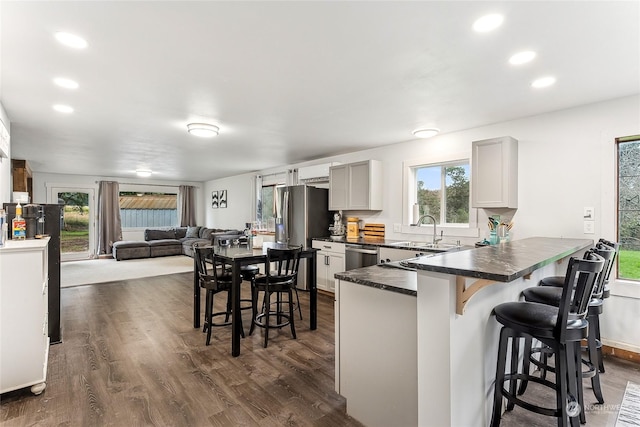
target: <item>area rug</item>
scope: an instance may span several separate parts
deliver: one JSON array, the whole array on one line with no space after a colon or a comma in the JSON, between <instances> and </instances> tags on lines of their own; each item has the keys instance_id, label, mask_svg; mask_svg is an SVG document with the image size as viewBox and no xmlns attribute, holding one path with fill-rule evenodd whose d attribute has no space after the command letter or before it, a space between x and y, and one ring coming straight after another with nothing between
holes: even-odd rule
<instances>
[{"instance_id":1,"label":"area rug","mask_svg":"<svg viewBox=\"0 0 640 427\"><path fill-rule=\"evenodd\" d=\"M163 257L117 261L113 259L102 259L61 262L61 287L67 287L132 279L193 271L193 259L186 256L169 256Z\"/></svg>"},{"instance_id":2,"label":"area rug","mask_svg":"<svg viewBox=\"0 0 640 427\"><path fill-rule=\"evenodd\" d=\"M640 385L628 381L624 396L621 404L615 427L636 427L640 426Z\"/></svg>"}]
</instances>

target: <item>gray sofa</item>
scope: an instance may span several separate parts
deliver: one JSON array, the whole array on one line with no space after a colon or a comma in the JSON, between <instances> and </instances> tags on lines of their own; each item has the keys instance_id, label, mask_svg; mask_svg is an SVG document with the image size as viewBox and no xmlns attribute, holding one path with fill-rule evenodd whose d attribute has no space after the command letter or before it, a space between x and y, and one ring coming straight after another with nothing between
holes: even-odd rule
<instances>
[{"instance_id":1,"label":"gray sofa","mask_svg":"<svg viewBox=\"0 0 640 427\"><path fill-rule=\"evenodd\" d=\"M144 232L144 241L122 241L114 242L112 249L112 255L117 261L128 259L143 258L176 255L185 255L193 257L193 247L195 243L214 244L218 244L220 239L233 239L238 238L244 233L240 230L220 229L212 229L200 226L182 227L158 229L146 229Z\"/></svg>"}]
</instances>

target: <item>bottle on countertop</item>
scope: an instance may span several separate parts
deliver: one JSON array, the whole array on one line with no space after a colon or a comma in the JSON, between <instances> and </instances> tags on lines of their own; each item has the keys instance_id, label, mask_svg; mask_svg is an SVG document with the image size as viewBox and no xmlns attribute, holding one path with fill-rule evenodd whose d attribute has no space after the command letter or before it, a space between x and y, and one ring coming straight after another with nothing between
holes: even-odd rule
<instances>
[{"instance_id":1,"label":"bottle on countertop","mask_svg":"<svg viewBox=\"0 0 640 427\"><path fill-rule=\"evenodd\" d=\"M0 209L0 247L4 246L5 243L7 238L7 231L8 227L7 222L7 218L6 213L4 209Z\"/></svg>"},{"instance_id":2,"label":"bottle on countertop","mask_svg":"<svg viewBox=\"0 0 640 427\"><path fill-rule=\"evenodd\" d=\"M12 240L22 240L26 239L26 220L22 216L22 207L19 202L16 207L16 215L12 222Z\"/></svg>"}]
</instances>

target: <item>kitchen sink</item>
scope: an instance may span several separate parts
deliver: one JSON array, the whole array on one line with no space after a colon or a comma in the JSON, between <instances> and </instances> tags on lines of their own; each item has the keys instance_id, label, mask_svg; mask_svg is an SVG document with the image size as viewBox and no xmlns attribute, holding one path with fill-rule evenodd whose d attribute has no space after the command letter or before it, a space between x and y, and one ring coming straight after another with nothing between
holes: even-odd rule
<instances>
[{"instance_id":1,"label":"kitchen sink","mask_svg":"<svg viewBox=\"0 0 640 427\"><path fill-rule=\"evenodd\" d=\"M436 244L424 242L404 241L399 242L395 242L388 245L393 246L407 248L413 248L433 252L445 252L459 247L454 244L450 244L438 243Z\"/></svg>"}]
</instances>

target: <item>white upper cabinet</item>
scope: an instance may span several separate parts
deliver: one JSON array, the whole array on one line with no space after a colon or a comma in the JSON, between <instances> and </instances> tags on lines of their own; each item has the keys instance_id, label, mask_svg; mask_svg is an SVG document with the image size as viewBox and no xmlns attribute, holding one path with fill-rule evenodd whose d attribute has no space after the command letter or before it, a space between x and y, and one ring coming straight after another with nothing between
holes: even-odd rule
<instances>
[{"instance_id":1,"label":"white upper cabinet","mask_svg":"<svg viewBox=\"0 0 640 427\"><path fill-rule=\"evenodd\" d=\"M472 165L471 176L472 208L518 208L518 141L510 136L505 137L495 138L472 142Z\"/></svg>"},{"instance_id":2,"label":"white upper cabinet","mask_svg":"<svg viewBox=\"0 0 640 427\"><path fill-rule=\"evenodd\" d=\"M381 162L376 160L365 161L335 166L330 167L329 210L382 210L382 171Z\"/></svg>"}]
</instances>

